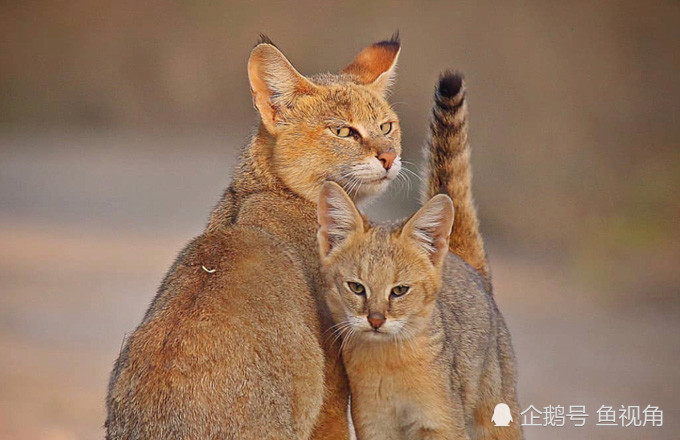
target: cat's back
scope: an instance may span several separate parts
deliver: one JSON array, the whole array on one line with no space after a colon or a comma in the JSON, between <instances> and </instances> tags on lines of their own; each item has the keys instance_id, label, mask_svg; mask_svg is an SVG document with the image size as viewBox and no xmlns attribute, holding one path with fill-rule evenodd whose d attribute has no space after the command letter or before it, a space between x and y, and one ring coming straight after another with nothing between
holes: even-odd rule
<instances>
[{"instance_id":1,"label":"cat's back","mask_svg":"<svg viewBox=\"0 0 680 440\"><path fill-rule=\"evenodd\" d=\"M484 286L484 281L481 275L472 267L456 254L449 252L446 257L442 271L442 291L440 298L448 304L452 301L479 302L486 303L492 300L492 296L487 291Z\"/></svg>"},{"instance_id":2,"label":"cat's back","mask_svg":"<svg viewBox=\"0 0 680 440\"><path fill-rule=\"evenodd\" d=\"M306 301L280 301L285 294L279 288L269 291L268 287L284 285L303 294L309 290L298 255L292 247L266 231L250 225L233 225L214 231L205 233L192 240L179 255L162 283L154 300L138 330L142 329L153 321L162 321L167 317L195 313L207 316L216 313L238 312L243 305L255 309L257 304L265 306L273 302L280 307L305 305Z\"/></svg>"},{"instance_id":3,"label":"cat's back","mask_svg":"<svg viewBox=\"0 0 680 440\"><path fill-rule=\"evenodd\" d=\"M188 244L171 269L141 324L129 338L112 374L108 399L109 415L107 423L110 438L174 436L200 438L235 435L242 429L251 431L265 420L283 429L290 424L292 402L299 400L299 388L309 387L311 395L320 395L313 390L323 387L323 376L313 377L323 364L323 354L318 341L319 330L309 323L309 317L316 315L315 305L299 259L289 246L266 231L252 226L235 225L201 235ZM259 402L260 398L273 399L282 410L282 414L260 414L257 409L269 407ZM309 408L318 408L321 402L310 402ZM250 390L269 391L264 395L254 394ZM194 419L178 421L177 414ZM295 368L276 368L284 363ZM304 362L299 355L300 351L305 353Z\"/></svg>"},{"instance_id":4,"label":"cat's back","mask_svg":"<svg viewBox=\"0 0 680 440\"><path fill-rule=\"evenodd\" d=\"M438 300L438 307L444 326L445 331L467 340L486 337L489 332L493 331L496 311L492 296L485 289L483 279L478 272L458 256L449 251L442 270L442 286ZM466 332L467 337L463 337L462 332Z\"/></svg>"}]
</instances>

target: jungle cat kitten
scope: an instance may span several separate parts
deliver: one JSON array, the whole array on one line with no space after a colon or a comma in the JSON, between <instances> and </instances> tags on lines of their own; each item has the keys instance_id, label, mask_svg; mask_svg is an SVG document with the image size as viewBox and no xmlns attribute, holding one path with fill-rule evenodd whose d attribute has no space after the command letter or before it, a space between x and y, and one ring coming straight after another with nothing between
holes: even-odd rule
<instances>
[{"instance_id":1,"label":"jungle cat kitten","mask_svg":"<svg viewBox=\"0 0 680 440\"><path fill-rule=\"evenodd\" d=\"M303 77L268 39L263 38L250 54L248 73L254 104L260 115L260 126L244 152L232 182L212 214L205 232L186 246L168 272L140 325L129 337L112 371L107 402L106 439L341 439L349 437L347 415L348 385L337 344L322 335L333 323L322 296L316 236L316 202L324 180L340 182L357 201L380 194L400 171L401 135L398 120L384 96L393 79L400 46L397 37L365 48L341 73Z\"/></svg>"},{"instance_id":2,"label":"jungle cat kitten","mask_svg":"<svg viewBox=\"0 0 680 440\"><path fill-rule=\"evenodd\" d=\"M454 222L454 204L447 194L434 195L412 218L397 225L372 225L361 215L343 189L331 181L323 186L318 207L318 236L323 274L326 284L326 299L342 343L341 349L352 393L352 417L359 439L522 439L515 387L514 357L509 333L490 293L485 287L485 272L475 269L449 251L451 229ZM436 96L435 123L443 123L441 110L453 113L461 110L464 91L461 79L449 74L441 78ZM508 427L494 427L490 420L497 403L509 404L514 422ZM468 189L450 192L456 202L469 202L469 179L442 183L441 190L445 192L467 182ZM478 252L465 246L477 247L482 241L468 239L461 253L474 257ZM462 150L455 142L448 145L450 150Z\"/></svg>"}]
</instances>

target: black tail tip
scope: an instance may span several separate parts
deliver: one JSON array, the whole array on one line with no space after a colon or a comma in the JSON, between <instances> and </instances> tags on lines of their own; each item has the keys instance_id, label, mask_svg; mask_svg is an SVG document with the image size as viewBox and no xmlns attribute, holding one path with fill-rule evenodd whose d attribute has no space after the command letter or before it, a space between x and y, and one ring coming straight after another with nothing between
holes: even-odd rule
<instances>
[{"instance_id":1,"label":"black tail tip","mask_svg":"<svg viewBox=\"0 0 680 440\"><path fill-rule=\"evenodd\" d=\"M444 98L452 98L459 94L463 88L464 84L464 77L461 72L447 71L440 75L439 81L437 87L437 93Z\"/></svg>"}]
</instances>

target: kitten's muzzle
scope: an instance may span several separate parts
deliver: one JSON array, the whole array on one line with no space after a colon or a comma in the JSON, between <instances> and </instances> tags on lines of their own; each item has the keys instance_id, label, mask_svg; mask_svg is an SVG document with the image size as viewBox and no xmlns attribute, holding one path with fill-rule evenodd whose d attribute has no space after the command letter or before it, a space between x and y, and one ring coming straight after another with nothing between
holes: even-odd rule
<instances>
[{"instance_id":1,"label":"kitten's muzzle","mask_svg":"<svg viewBox=\"0 0 680 440\"><path fill-rule=\"evenodd\" d=\"M386 318L384 314L379 312L373 312L369 314L367 318L369 323L373 329L377 331L385 322Z\"/></svg>"}]
</instances>

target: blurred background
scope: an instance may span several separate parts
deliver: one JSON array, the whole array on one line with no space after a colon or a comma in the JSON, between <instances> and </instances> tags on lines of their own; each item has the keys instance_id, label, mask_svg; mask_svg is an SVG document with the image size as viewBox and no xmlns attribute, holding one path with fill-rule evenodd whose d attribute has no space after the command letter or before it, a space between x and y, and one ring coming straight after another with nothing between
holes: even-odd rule
<instances>
[{"instance_id":1,"label":"blurred background","mask_svg":"<svg viewBox=\"0 0 680 440\"><path fill-rule=\"evenodd\" d=\"M202 231L210 211L229 182L236 156L257 123L248 88L246 61L260 31L269 35L303 74L339 70L363 47L400 30L403 44L398 79L391 101L402 119L405 158L418 170L434 83L440 71L453 67L466 72L472 121L474 188L495 280L496 297L512 332L518 358L520 406L585 405L590 416L584 428L527 427L526 439L680 439L680 343L680 194L680 2L671 0L599 2L488 1L400 2L343 1L253 2L167 0L27 1L0 4L0 439L102 439L107 378L124 336L139 323L161 279L183 244ZM664 412L664 427L596 427L598 407L658 405ZM377 218L398 218L416 209L418 179L409 187L395 187L369 210Z\"/></svg>"}]
</instances>

